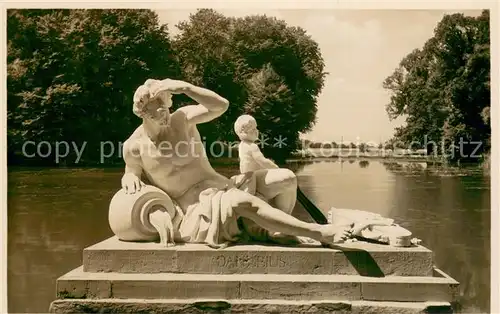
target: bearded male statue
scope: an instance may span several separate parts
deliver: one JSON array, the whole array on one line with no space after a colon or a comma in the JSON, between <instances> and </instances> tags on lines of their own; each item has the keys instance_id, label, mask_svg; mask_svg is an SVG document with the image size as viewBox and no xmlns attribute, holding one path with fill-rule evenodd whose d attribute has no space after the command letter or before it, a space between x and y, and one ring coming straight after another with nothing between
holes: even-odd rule
<instances>
[{"instance_id":1,"label":"bearded male statue","mask_svg":"<svg viewBox=\"0 0 500 314\"><path fill-rule=\"evenodd\" d=\"M170 79L158 80L148 79L134 94L133 113L142 119L142 123L123 144L123 156L126 166L122 181L122 188L111 201L109 216L110 226L119 239L127 241L152 241L160 236L160 242L166 245L176 242L193 243L204 243L213 247L220 247L241 240L243 236L262 239L263 235L270 241L297 240L310 239L328 244L344 241L354 232L350 227L330 224L323 225L302 221L289 214L295 204L297 181L294 173L287 169L273 169L227 178L215 171L208 159L196 125L218 118L231 106L228 101L214 92L183 81ZM188 105L171 112L172 95L182 93L193 99L198 105ZM250 183L256 187L255 191L243 188Z\"/></svg>"}]
</instances>

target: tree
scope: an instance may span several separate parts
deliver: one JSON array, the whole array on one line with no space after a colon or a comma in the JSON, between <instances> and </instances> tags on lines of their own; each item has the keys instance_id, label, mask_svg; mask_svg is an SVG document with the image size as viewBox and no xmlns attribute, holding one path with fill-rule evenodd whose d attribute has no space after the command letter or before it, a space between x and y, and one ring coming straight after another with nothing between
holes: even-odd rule
<instances>
[{"instance_id":1,"label":"tree","mask_svg":"<svg viewBox=\"0 0 500 314\"><path fill-rule=\"evenodd\" d=\"M166 25L159 26L156 14L149 10L9 10L7 23L8 43L8 139L11 162L15 152L19 152L24 141L47 141L53 143L57 141L75 142L81 145L86 141L85 160L99 161L100 142L111 141L117 153L119 142L125 140L140 122L131 112L133 94L136 88L148 78L178 77L180 72L172 51Z\"/></svg>"},{"instance_id":2,"label":"tree","mask_svg":"<svg viewBox=\"0 0 500 314\"><path fill-rule=\"evenodd\" d=\"M182 70L183 77L189 81L213 90L228 99L231 104L229 110L221 117L214 121L200 126L200 131L208 142L218 140L236 140L232 125L238 116L244 113L253 115L256 119L263 137L267 139L267 144L263 148L264 154L281 162L299 147L299 132L308 132L315 122L317 97L323 86L324 74L324 63L317 44L301 28L288 26L284 21L264 16L250 16L243 18L230 18L209 9L203 9L190 16L188 21L179 23L180 34L175 38L174 45ZM178 103L186 102L186 98L180 99Z\"/></svg>"},{"instance_id":3,"label":"tree","mask_svg":"<svg viewBox=\"0 0 500 314\"><path fill-rule=\"evenodd\" d=\"M367 151L369 146L365 143L360 143L358 147L360 152L362 152L363 153Z\"/></svg>"},{"instance_id":4,"label":"tree","mask_svg":"<svg viewBox=\"0 0 500 314\"><path fill-rule=\"evenodd\" d=\"M301 147L301 149L305 149L309 148L312 142L311 141L307 139L303 139Z\"/></svg>"},{"instance_id":5,"label":"tree","mask_svg":"<svg viewBox=\"0 0 500 314\"><path fill-rule=\"evenodd\" d=\"M446 15L435 28L434 36L427 41L422 49L416 49L402 60L392 75L384 80L384 87L392 92L390 102L387 106L387 111L391 120L401 116L406 116L406 125L395 130L395 138L407 144L414 141L424 144L430 142L438 143L435 147L440 147L440 143L444 141L446 149L440 152L452 159L470 158L477 145L467 143L474 142L483 142L480 152L489 151L490 126L484 118L490 105L490 59L489 36L489 11L484 10L479 17L469 17L462 14Z\"/></svg>"}]
</instances>

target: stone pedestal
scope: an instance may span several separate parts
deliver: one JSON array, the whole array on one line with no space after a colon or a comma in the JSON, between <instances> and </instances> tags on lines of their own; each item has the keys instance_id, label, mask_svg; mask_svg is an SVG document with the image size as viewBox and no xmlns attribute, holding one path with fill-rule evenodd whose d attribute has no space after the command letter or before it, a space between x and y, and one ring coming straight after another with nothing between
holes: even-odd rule
<instances>
[{"instance_id":1,"label":"stone pedestal","mask_svg":"<svg viewBox=\"0 0 500 314\"><path fill-rule=\"evenodd\" d=\"M200 313L208 310L229 313L413 313L450 311L458 290L458 282L433 267L432 251L420 246L404 248L360 242L342 245L335 249L329 249L318 246L288 247L257 245L238 245L218 250L199 244L187 244L166 248L154 243L123 242L114 237L83 250L83 265L59 278L57 282L57 300L51 304L50 311L54 313L99 312L145 312Z\"/></svg>"}]
</instances>

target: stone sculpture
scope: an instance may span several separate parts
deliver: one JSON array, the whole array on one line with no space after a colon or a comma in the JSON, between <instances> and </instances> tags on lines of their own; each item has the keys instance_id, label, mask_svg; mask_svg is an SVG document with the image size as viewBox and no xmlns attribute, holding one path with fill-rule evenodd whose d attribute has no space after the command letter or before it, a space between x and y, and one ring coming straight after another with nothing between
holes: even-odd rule
<instances>
[{"instance_id":1,"label":"stone sculpture","mask_svg":"<svg viewBox=\"0 0 500 314\"><path fill-rule=\"evenodd\" d=\"M351 234L353 237L346 240L346 242L355 242L358 238L363 239L372 240L397 246L411 246L412 242L411 236L411 232L394 223L393 219L385 218L380 215L365 211L348 209L330 208L327 220L329 224L342 225L349 227L354 224L358 227L359 232ZM246 114L239 116L234 124L234 130L240 140L238 147L238 153L240 164L240 172L245 175L242 181L241 186L246 188L247 191L259 193L259 187L265 185L265 178L276 171L279 167L271 160L265 157L256 143L259 133L256 120L251 116ZM274 205L286 213L291 214L297 197L296 192L283 195L285 199L281 199ZM281 239L286 243L287 236L283 235L278 232L272 232L273 237ZM258 226L254 225L252 221L248 221L247 224L253 226L255 231ZM261 178L261 181L257 182L252 178ZM359 226L366 226L366 228L359 228ZM300 239L304 242L308 239ZM269 172L268 169L274 169Z\"/></svg>"},{"instance_id":2,"label":"stone sculpture","mask_svg":"<svg viewBox=\"0 0 500 314\"><path fill-rule=\"evenodd\" d=\"M259 133L256 120L252 116L245 114L237 118L234 124L234 130L240 140L238 147L239 166L242 177L237 184L243 190L258 196L263 196L264 200L271 200L274 206L286 213L291 215L295 205L297 197L296 181L295 174L291 171L287 169L281 169L271 160L265 157L255 142L258 140ZM280 194L273 198L273 195L266 194L266 191L272 190L275 182L281 182L285 180L289 180L294 182L294 184L290 184L287 189ZM293 243L294 238L289 238L288 236L279 232L266 229L266 233L271 232L273 239L280 243ZM251 229L252 234L262 234L262 230L253 221L243 218L246 221L247 229ZM299 237L295 237L295 239L305 243L309 242L307 238ZM257 239L262 241L262 238Z\"/></svg>"},{"instance_id":3,"label":"stone sculpture","mask_svg":"<svg viewBox=\"0 0 500 314\"><path fill-rule=\"evenodd\" d=\"M240 173L246 173L269 169L275 169L280 168L272 161L264 156L255 142L258 140L259 133L256 120L251 115L242 115L234 122L234 128L235 132L240 139L240 143L238 147L238 154L240 162Z\"/></svg>"},{"instance_id":4,"label":"stone sculpture","mask_svg":"<svg viewBox=\"0 0 500 314\"><path fill-rule=\"evenodd\" d=\"M214 92L183 81L170 79L158 80L148 79L134 94L133 111L143 122L123 144L123 156L126 166L122 180L122 188L113 198L110 205L109 218L110 227L119 239L127 241L152 241L159 236L161 244L168 245L177 242L205 243L213 247L220 247L240 240L245 236L256 237L249 225L258 226L260 230L272 230L267 235L269 239L279 241L282 236L302 238L308 238L325 243L334 243L343 241L356 231L347 226L329 224L323 225L301 221L290 215L295 202L297 183L295 175L288 169L269 169L227 178L216 172L209 163L196 126L221 116L229 107L228 101ZM197 105L183 106L172 113L168 110L172 105L172 94L184 94L196 101ZM253 180L256 188L248 189L248 179Z\"/></svg>"},{"instance_id":5,"label":"stone sculpture","mask_svg":"<svg viewBox=\"0 0 500 314\"><path fill-rule=\"evenodd\" d=\"M338 225L348 225L353 224L366 226L366 228L358 228L359 231L355 234L352 235L356 237L347 241L360 239L375 241L379 243L383 243L398 247L407 247L420 244L421 240L417 238L412 238L412 232L402 227L394 222L394 219L386 218L378 214L366 211L351 209L338 208L332 207L328 213L328 222L337 224Z\"/></svg>"}]
</instances>

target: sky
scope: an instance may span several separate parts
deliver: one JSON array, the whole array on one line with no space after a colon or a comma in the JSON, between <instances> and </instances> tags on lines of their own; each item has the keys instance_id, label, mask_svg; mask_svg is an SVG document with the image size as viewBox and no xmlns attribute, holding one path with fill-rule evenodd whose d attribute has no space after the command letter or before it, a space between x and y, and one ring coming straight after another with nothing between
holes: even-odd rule
<instances>
[{"instance_id":1,"label":"sky","mask_svg":"<svg viewBox=\"0 0 500 314\"><path fill-rule=\"evenodd\" d=\"M247 9L243 10L231 9L218 9L217 11L227 16L239 17L257 14L263 14L283 20L289 25L302 27L318 44L325 63L325 72L329 73L326 77L324 86L317 102L318 109L316 122L311 131L302 137L315 141L371 142L376 143L387 140L392 137L395 127L404 124L404 117L391 122L385 110L390 98L389 92L382 87L383 80L392 74L401 60L414 49L422 47L427 40L433 36L434 29L445 14L460 12L469 15L479 15L481 11L403 10L340 10L328 9L314 10L310 9L282 10ZM168 24L171 35L177 34L178 30L175 26L178 22L187 20L190 14L197 10L157 10L160 22Z\"/></svg>"}]
</instances>

